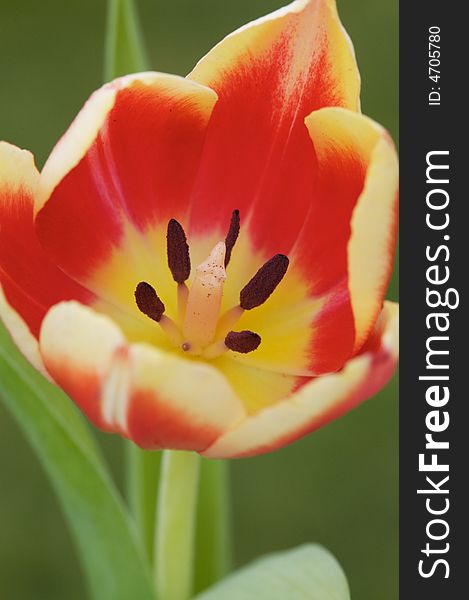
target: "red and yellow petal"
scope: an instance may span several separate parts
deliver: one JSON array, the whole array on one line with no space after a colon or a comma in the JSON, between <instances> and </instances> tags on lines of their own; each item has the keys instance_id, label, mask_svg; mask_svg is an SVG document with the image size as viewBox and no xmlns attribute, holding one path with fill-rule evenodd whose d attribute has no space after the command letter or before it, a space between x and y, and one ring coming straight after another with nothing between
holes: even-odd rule
<instances>
[{"instance_id":1,"label":"red and yellow petal","mask_svg":"<svg viewBox=\"0 0 469 600\"><path fill-rule=\"evenodd\" d=\"M220 435L240 421L245 415L244 406L222 374L213 366L207 363L193 362L173 354L161 352L150 346L137 344L131 348L130 357L132 368L128 414L128 436L142 447L154 449L161 448L183 449L201 451L213 443Z\"/></svg>"},{"instance_id":2,"label":"red and yellow petal","mask_svg":"<svg viewBox=\"0 0 469 600\"><path fill-rule=\"evenodd\" d=\"M3 323L10 334L15 344L21 351L24 357L43 375L47 378L50 378L44 366L39 350L39 346L37 338L32 334L28 326L18 313L11 307L6 298L1 285L0 286L0 319Z\"/></svg>"},{"instance_id":3,"label":"red and yellow petal","mask_svg":"<svg viewBox=\"0 0 469 600\"><path fill-rule=\"evenodd\" d=\"M40 338L40 350L45 366L54 379L72 398L94 424L105 430L119 433L146 449L167 448L193 450L215 458L248 456L274 450L310 432L347 411L379 390L391 376L397 359L397 304L386 303L373 332L360 354L348 362L342 371L310 380L306 378L281 382L278 375L270 372L246 374L245 366L231 371L223 364L211 364L188 360L171 353L164 353L147 344L128 344L120 330L111 319L75 302L66 302L53 307L44 320ZM273 395L286 394L285 398L275 397L273 405L256 404L256 385L260 392L276 390Z\"/></svg>"},{"instance_id":4,"label":"red and yellow petal","mask_svg":"<svg viewBox=\"0 0 469 600\"><path fill-rule=\"evenodd\" d=\"M247 105L246 101L263 99L257 90L261 88L264 102L272 103L279 99L290 113L301 112L300 119L311 111L327 106L343 106L353 110L359 110L360 79L352 44L339 19L335 0L297 0L282 8L243 26L226 37L201 59L188 77L215 90L223 103L229 101L234 108L234 94ZM248 108L261 114L262 105L248 106Z\"/></svg>"},{"instance_id":5,"label":"red and yellow petal","mask_svg":"<svg viewBox=\"0 0 469 600\"><path fill-rule=\"evenodd\" d=\"M242 419L245 414L244 408L225 378L211 365L190 361L145 344L128 345L122 333L112 320L76 303L63 303L52 308L44 320L40 340L40 350L46 367L54 379L71 397L94 424L105 430L118 432L146 449L167 448L203 451L223 433Z\"/></svg>"},{"instance_id":6,"label":"red and yellow petal","mask_svg":"<svg viewBox=\"0 0 469 600\"><path fill-rule=\"evenodd\" d=\"M379 314L392 270L397 233L398 162L394 145L387 132L379 124L364 116L339 108L327 108L308 115L306 122L318 159L319 176L318 197L310 213L292 254L295 262L309 278L313 295L321 294L346 281L350 298L355 330L353 351L357 351L367 338ZM331 302L337 302L332 294Z\"/></svg>"},{"instance_id":7,"label":"red and yellow petal","mask_svg":"<svg viewBox=\"0 0 469 600\"><path fill-rule=\"evenodd\" d=\"M43 321L39 342L40 352L46 367L56 383L65 391L96 426L109 431L120 431L124 429L117 406L122 403L122 391L114 387L115 397L111 398L113 409L106 411L103 398L105 388L104 383L111 370L115 357L120 358L126 347L126 341L121 332L111 319L75 302L64 302L52 307Z\"/></svg>"},{"instance_id":8,"label":"red and yellow petal","mask_svg":"<svg viewBox=\"0 0 469 600\"><path fill-rule=\"evenodd\" d=\"M311 195L315 189L314 174L315 156L303 120L310 112L326 106L343 106L357 111L359 107L359 77L352 46L338 18L334 0L298 0L288 6L243 27L224 39L199 62L188 77L215 90L219 97L211 119L199 175L194 189L191 228L196 234L205 232L208 226L224 225L233 209L238 207L249 226L256 246L268 254L279 252L288 253L308 210Z\"/></svg>"},{"instance_id":9,"label":"red and yellow petal","mask_svg":"<svg viewBox=\"0 0 469 600\"><path fill-rule=\"evenodd\" d=\"M340 372L319 377L302 386L299 390L288 398L253 415L249 416L238 426L233 428L219 439L209 448L202 453L209 458L230 458L250 456L273 451L298 439L347 412L382 388L393 373L397 359L398 349L398 305L387 302L373 332L361 354L351 359Z\"/></svg>"},{"instance_id":10,"label":"red and yellow petal","mask_svg":"<svg viewBox=\"0 0 469 600\"><path fill-rule=\"evenodd\" d=\"M43 246L66 272L85 283L131 239L141 238L150 229L174 217L184 220L205 135L206 126L217 96L212 90L180 77L156 73L142 73L121 78L107 84L92 95L67 132L54 149L41 174L36 210L36 230ZM152 251L143 238L139 243L150 255ZM155 262L162 259L153 255Z\"/></svg>"},{"instance_id":11,"label":"red and yellow petal","mask_svg":"<svg viewBox=\"0 0 469 600\"><path fill-rule=\"evenodd\" d=\"M40 368L35 344L29 336L37 338L43 318L50 307L61 300L76 299L83 303L92 301L92 295L61 272L46 254L36 238L33 220L33 208L39 177L32 154L4 142L0 142L0 284L2 290L2 299L0 303L0 315L19 347L35 366Z\"/></svg>"}]
</instances>

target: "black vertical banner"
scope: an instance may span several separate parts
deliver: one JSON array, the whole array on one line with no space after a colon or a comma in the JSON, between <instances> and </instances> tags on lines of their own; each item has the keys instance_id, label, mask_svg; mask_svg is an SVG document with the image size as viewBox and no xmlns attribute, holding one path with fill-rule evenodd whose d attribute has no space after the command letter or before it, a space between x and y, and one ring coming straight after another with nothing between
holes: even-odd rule
<instances>
[{"instance_id":1,"label":"black vertical banner","mask_svg":"<svg viewBox=\"0 0 469 600\"><path fill-rule=\"evenodd\" d=\"M400 2L400 66L401 248L401 332L400 453L400 600L449 600L466 597L468 567L469 459L469 428L468 407L469 367L467 293L469 273L469 146L468 142L469 124L467 92L469 67L467 63L469 32L464 3L429 0L425 2Z\"/></svg>"}]
</instances>

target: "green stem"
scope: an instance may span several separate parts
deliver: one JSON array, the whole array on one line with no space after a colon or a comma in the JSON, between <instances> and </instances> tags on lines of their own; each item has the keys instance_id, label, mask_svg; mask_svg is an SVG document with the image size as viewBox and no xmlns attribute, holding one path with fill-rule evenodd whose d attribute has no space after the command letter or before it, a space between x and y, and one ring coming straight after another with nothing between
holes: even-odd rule
<instances>
[{"instance_id":1,"label":"green stem","mask_svg":"<svg viewBox=\"0 0 469 600\"><path fill-rule=\"evenodd\" d=\"M161 460L161 453L142 450L130 442L125 442L126 458L126 476L127 496L130 508L136 522L138 533L151 564L153 560L157 489L160 472Z\"/></svg>"},{"instance_id":2,"label":"green stem","mask_svg":"<svg viewBox=\"0 0 469 600\"><path fill-rule=\"evenodd\" d=\"M147 70L149 63L146 54L136 8L134 0L108 0L107 27L104 74L105 80L108 81L116 77L130 73Z\"/></svg>"},{"instance_id":3,"label":"green stem","mask_svg":"<svg viewBox=\"0 0 469 600\"><path fill-rule=\"evenodd\" d=\"M188 600L192 596L194 551L200 458L196 453L176 451L164 451L160 481L155 540L155 573L157 594L158 600Z\"/></svg>"},{"instance_id":4,"label":"green stem","mask_svg":"<svg viewBox=\"0 0 469 600\"><path fill-rule=\"evenodd\" d=\"M198 593L206 589L227 575L231 566L231 515L229 497L229 463L225 461L219 461L202 459L200 478L200 488L197 518L197 534L196 541L194 593Z\"/></svg>"}]
</instances>

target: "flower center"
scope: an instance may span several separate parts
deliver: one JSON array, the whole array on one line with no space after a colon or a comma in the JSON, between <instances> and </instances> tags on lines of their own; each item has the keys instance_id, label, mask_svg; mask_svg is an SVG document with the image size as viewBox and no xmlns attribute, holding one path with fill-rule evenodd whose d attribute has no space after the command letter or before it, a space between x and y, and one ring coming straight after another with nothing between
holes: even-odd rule
<instances>
[{"instance_id":1,"label":"flower center","mask_svg":"<svg viewBox=\"0 0 469 600\"><path fill-rule=\"evenodd\" d=\"M274 291L284 277L290 261L286 255L278 254L265 263L242 289L239 298L239 304L220 315L224 284L227 276L226 269L230 261L232 252L240 231L240 213L236 209L232 214L229 230L225 240L217 243L206 260L197 267L194 279L189 289L186 283L191 273L190 251L184 230L178 221L171 219L167 229L167 249L168 265L174 280L178 287L178 306L179 326L165 314L165 306L152 285L146 282L140 282L135 291L135 298L139 310L148 317L158 323L165 332L172 343L186 353L214 359L228 350L240 353L248 353L257 349L261 342L260 335L251 331L233 331L232 329L246 310L251 310L263 304Z\"/></svg>"}]
</instances>

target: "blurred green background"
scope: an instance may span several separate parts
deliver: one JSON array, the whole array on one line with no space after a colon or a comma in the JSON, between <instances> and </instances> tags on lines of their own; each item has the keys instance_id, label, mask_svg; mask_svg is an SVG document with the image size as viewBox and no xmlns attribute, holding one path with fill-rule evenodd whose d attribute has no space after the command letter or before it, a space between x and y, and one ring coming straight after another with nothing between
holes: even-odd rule
<instances>
[{"instance_id":1,"label":"blurred green background","mask_svg":"<svg viewBox=\"0 0 469 600\"><path fill-rule=\"evenodd\" d=\"M308 541L321 542L338 557L348 576L354 600L395 600L398 596L398 422L397 384L395 379L380 395L315 434L271 455L232 462L232 481L236 564L242 564L262 553L286 548ZM40 165L90 93L101 84L106 1L100 0L0 0L0 138L32 150ZM13 421L0 404L0 599L10 600L84 600L85 592L77 560L57 502L39 465ZM279 0L140 0L139 6L152 65L157 70L186 74L198 58L227 33L246 22L286 3ZM398 104L398 0L338 0L341 17L354 42L363 82L362 103L363 111L387 127L397 142ZM102 435L101 439L118 480L121 476L122 448L120 440ZM397 280L395 276L388 297L397 299Z\"/></svg>"}]
</instances>

